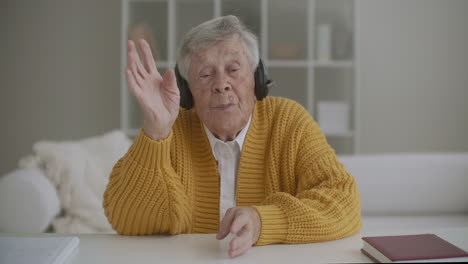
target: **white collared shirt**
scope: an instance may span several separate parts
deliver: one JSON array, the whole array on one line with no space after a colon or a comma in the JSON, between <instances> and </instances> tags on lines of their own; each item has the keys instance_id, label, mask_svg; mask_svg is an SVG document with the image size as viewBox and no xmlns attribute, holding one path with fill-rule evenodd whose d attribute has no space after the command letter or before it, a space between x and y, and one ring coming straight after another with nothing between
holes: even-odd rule
<instances>
[{"instance_id":1,"label":"white collared shirt","mask_svg":"<svg viewBox=\"0 0 468 264\"><path fill-rule=\"evenodd\" d=\"M235 195L237 174L242 148L248 129L250 125L252 116L250 116L246 125L240 132L234 140L225 142L215 137L204 124L205 132L207 136L213 152L214 157L217 161L220 178L220 220L224 217L226 210L236 206L236 199Z\"/></svg>"}]
</instances>

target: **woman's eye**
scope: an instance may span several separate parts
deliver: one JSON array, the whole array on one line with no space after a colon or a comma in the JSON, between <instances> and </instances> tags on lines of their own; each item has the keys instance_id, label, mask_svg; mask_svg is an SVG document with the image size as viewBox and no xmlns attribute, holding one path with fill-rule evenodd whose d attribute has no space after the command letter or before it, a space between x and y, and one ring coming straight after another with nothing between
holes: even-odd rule
<instances>
[{"instance_id":1,"label":"woman's eye","mask_svg":"<svg viewBox=\"0 0 468 264\"><path fill-rule=\"evenodd\" d=\"M211 75L207 74L203 74L199 77L203 78L207 78Z\"/></svg>"},{"instance_id":2,"label":"woman's eye","mask_svg":"<svg viewBox=\"0 0 468 264\"><path fill-rule=\"evenodd\" d=\"M231 72L236 72L240 69L236 68L233 68L232 67Z\"/></svg>"}]
</instances>

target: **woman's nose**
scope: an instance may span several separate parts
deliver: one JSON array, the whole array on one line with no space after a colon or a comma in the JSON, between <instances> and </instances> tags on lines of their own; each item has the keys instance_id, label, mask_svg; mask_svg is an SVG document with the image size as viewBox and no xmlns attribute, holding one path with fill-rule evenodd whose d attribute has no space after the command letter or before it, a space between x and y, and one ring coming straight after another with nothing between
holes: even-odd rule
<instances>
[{"instance_id":1,"label":"woman's nose","mask_svg":"<svg viewBox=\"0 0 468 264\"><path fill-rule=\"evenodd\" d=\"M214 87L215 92L216 92L220 93L229 91L231 89L231 85L229 84L227 76L224 74L218 74L217 78L216 76L216 81Z\"/></svg>"}]
</instances>

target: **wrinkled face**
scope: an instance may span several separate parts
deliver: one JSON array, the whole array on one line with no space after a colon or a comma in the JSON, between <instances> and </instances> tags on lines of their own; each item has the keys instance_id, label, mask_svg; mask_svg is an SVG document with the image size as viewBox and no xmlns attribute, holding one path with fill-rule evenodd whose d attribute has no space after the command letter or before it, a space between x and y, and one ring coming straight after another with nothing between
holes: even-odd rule
<instances>
[{"instance_id":1,"label":"wrinkled face","mask_svg":"<svg viewBox=\"0 0 468 264\"><path fill-rule=\"evenodd\" d=\"M254 74L249 62L243 46L238 36L233 37L219 42L213 46L197 54L192 55L190 65L188 82L194 101L194 109L200 118L207 127L215 136L224 141L233 140L240 131L247 123L249 118L253 111L256 99L254 91Z\"/></svg>"}]
</instances>

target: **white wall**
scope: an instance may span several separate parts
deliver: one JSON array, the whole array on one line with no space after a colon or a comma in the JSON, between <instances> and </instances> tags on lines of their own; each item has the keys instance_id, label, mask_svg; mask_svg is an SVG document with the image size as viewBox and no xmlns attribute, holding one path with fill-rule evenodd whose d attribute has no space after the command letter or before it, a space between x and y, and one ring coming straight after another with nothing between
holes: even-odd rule
<instances>
[{"instance_id":1,"label":"white wall","mask_svg":"<svg viewBox=\"0 0 468 264\"><path fill-rule=\"evenodd\" d=\"M119 127L120 44L120 1L108 0L93 1L89 0L72 1L48 0L11 0L0 2L0 116L1 123L0 142L0 175L15 168L18 158L31 152L33 143L41 139L74 139L98 134Z\"/></svg>"},{"instance_id":2,"label":"white wall","mask_svg":"<svg viewBox=\"0 0 468 264\"><path fill-rule=\"evenodd\" d=\"M468 151L468 0L360 0L358 12L359 44L358 49L360 68L360 134L359 148L362 153L429 151Z\"/></svg>"}]
</instances>

